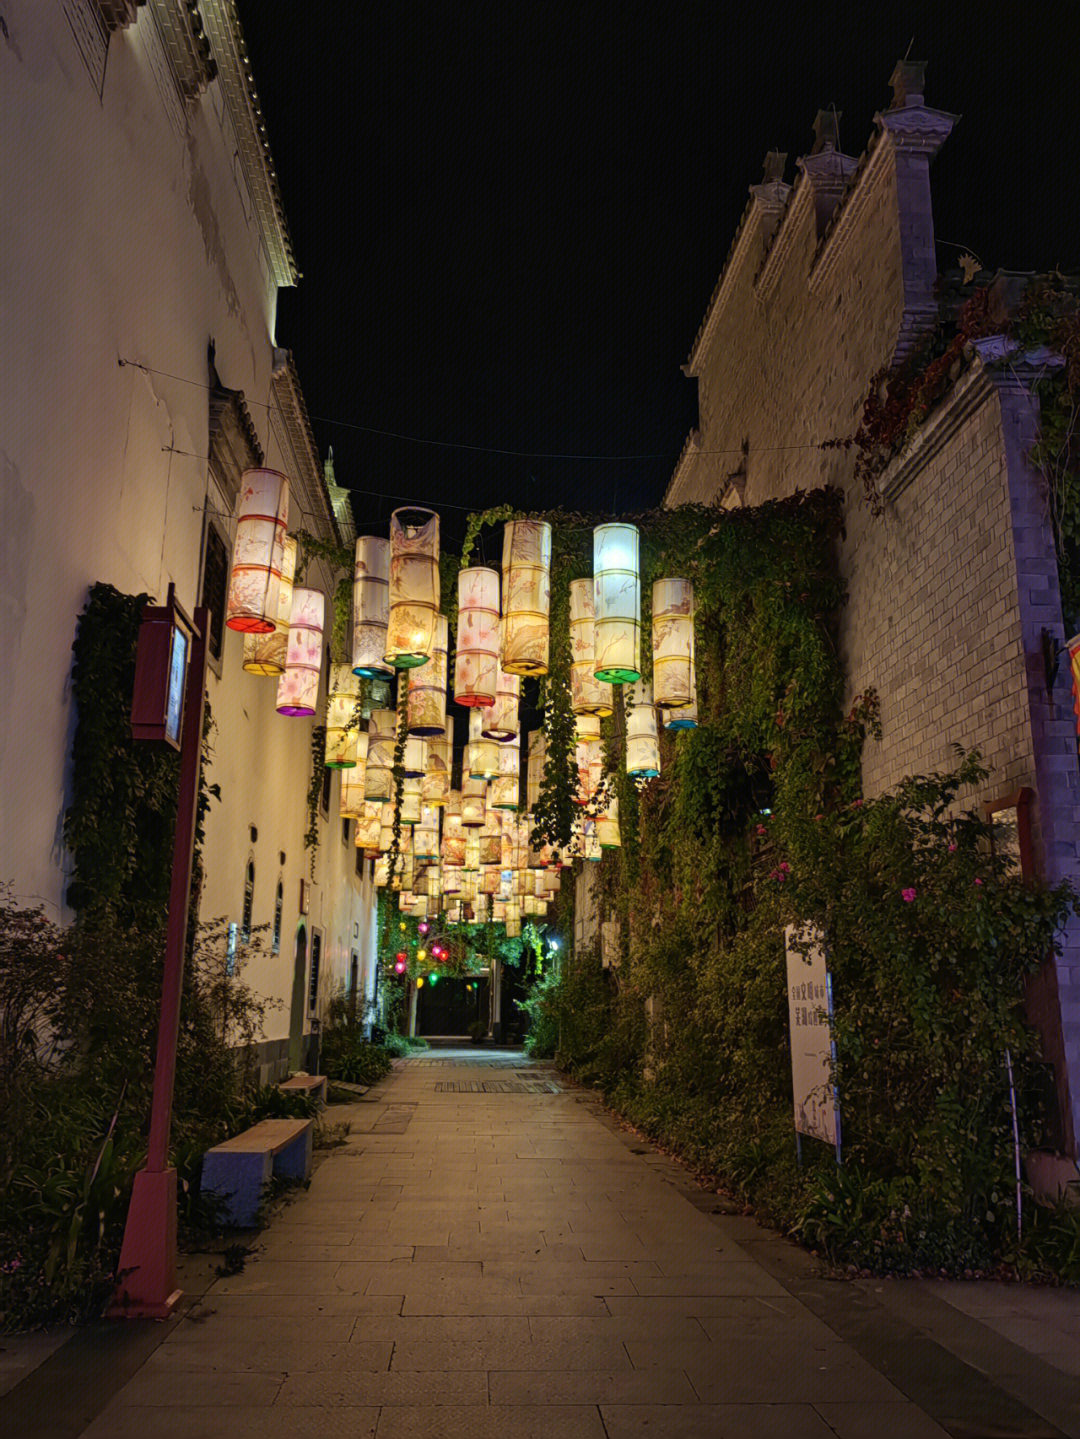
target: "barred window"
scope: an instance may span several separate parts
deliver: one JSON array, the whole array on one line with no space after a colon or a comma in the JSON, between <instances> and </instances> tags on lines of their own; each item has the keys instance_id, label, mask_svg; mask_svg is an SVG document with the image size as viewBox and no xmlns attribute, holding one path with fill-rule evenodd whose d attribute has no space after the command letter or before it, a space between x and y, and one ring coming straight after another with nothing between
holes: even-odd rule
<instances>
[{"instance_id":1,"label":"barred window","mask_svg":"<svg viewBox=\"0 0 1080 1439\"><path fill-rule=\"evenodd\" d=\"M220 660L222 654L228 583L229 559L228 547L216 525L209 522L207 529L202 591L200 603L210 611L209 651L214 660Z\"/></svg>"}]
</instances>

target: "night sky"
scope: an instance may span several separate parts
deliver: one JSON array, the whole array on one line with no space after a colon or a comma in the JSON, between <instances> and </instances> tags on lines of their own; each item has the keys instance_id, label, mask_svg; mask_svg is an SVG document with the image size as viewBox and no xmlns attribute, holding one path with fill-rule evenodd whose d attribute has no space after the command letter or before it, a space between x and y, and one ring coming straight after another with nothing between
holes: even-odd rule
<instances>
[{"instance_id":1,"label":"night sky","mask_svg":"<svg viewBox=\"0 0 1080 1439\"><path fill-rule=\"evenodd\" d=\"M790 182L796 156L810 150L816 109L837 106L842 150L861 155L899 55L927 60L927 103L963 116L932 169L940 269L954 268L962 246L991 268L1080 270L1080 230L1074 178L1080 154L1075 57L1080 51L1080 12L1060 4L1017 11L990 4L737 6L714 4L363 4L334 0L238 0L302 278L280 297L277 341L294 351L320 448L333 444L338 482L352 488L359 531L382 532L396 503L426 501L441 509L444 547L458 549L466 511L503 503L625 512L658 504L688 430L696 422L695 385L680 374L766 150L787 150ZM358 426L476 449L372 435ZM1032 17L1037 30L1013 29L1003 15Z\"/></svg>"}]
</instances>

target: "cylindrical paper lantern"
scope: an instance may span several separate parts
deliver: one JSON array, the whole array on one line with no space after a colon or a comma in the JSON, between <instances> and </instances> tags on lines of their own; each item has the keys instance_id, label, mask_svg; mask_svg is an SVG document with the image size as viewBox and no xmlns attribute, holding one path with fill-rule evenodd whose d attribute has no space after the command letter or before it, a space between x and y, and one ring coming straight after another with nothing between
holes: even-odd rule
<instances>
[{"instance_id":1,"label":"cylindrical paper lantern","mask_svg":"<svg viewBox=\"0 0 1080 1439\"><path fill-rule=\"evenodd\" d=\"M283 673L286 665L289 627L297 556L297 541L286 535L283 551L277 615L274 632L264 634L249 632L244 634L243 647L243 667L246 672L264 676L276 677Z\"/></svg>"},{"instance_id":2,"label":"cylindrical paper lantern","mask_svg":"<svg viewBox=\"0 0 1080 1439\"><path fill-rule=\"evenodd\" d=\"M477 828L483 825L486 817L487 799L487 784L484 780L469 777L463 780L462 791L462 807L461 820L465 828Z\"/></svg>"},{"instance_id":3,"label":"cylindrical paper lantern","mask_svg":"<svg viewBox=\"0 0 1080 1439\"><path fill-rule=\"evenodd\" d=\"M466 857L466 837L460 814L454 816L444 811L441 847L441 858L444 866L453 869L464 868Z\"/></svg>"},{"instance_id":4,"label":"cylindrical paper lantern","mask_svg":"<svg viewBox=\"0 0 1080 1439\"><path fill-rule=\"evenodd\" d=\"M639 536L636 526L624 524L605 524L594 528L595 675L598 680L613 683L630 683L640 677L640 586L638 562Z\"/></svg>"},{"instance_id":5,"label":"cylindrical paper lantern","mask_svg":"<svg viewBox=\"0 0 1080 1439\"><path fill-rule=\"evenodd\" d=\"M463 868L467 874L474 874L480 869L480 829L474 826L465 829L466 838L465 861Z\"/></svg>"},{"instance_id":6,"label":"cylindrical paper lantern","mask_svg":"<svg viewBox=\"0 0 1080 1439\"><path fill-rule=\"evenodd\" d=\"M605 810L597 818L597 837L602 848L617 848L621 846L621 840L619 826L617 798L613 793Z\"/></svg>"},{"instance_id":7,"label":"cylindrical paper lantern","mask_svg":"<svg viewBox=\"0 0 1080 1439\"><path fill-rule=\"evenodd\" d=\"M321 591L301 587L294 588L287 654L286 669L279 679L276 706L278 713L290 716L310 716L316 713L322 658L322 641L324 622L324 597Z\"/></svg>"},{"instance_id":8,"label":"cylindrical paper lantern","mask_svg":"<svg viewBox=\"0 0 1080 1439\"><path fill-rule=\"evenodd\" d=\"M237 523L226 609L227 628L249 633L273 634L278 616L279 593L288 518L289 485L285 475L275 470L258 468L243 471L237 498Z\"/></svg>"},{"instance_id":9,"label":"cylindrical paper lantern","mask_svg":"<svg viewBox=\"0 0 1080 1439\"><path fill-rule=\"evenodd\" d=\"M360 813L356 818L355 835L355 846L362 849L369 855L378 855L380 847L381 821L382 807L364 800Z\"/></svg>"},{"instance_id":10,"label":"cylindrical paper lantern","mask_svg":"<svg viewBox=\"0 0 1080 1439\"><path fill-rule=\"evenodd\" d=\"M681 577L656 580L653 585L652 607L653 694L656 705L675 710L688 705L694 700L693 678L694 646L694 603L692 582Z\"/></svg>"},{"instance_id":11,"label":"cylindrical paper lantern","mask_svg":"<svg viewBox=\"0 0 1080 1439\"><path fill-rule=\"evenodd\" d=\"M467 707L491 706L495 701L499 671L499 575L493 568L471 567L458 572L458 614L454 685L454 698L457 703Z\"/></svg>"},{"instance_id":12,"label":"cylindrical paper lantern","mask_svg":"<svg viewBox=\"0 0 1080 1439\"><path fill-rule=\"evenodd\" d=\"M599 718L592 715L581 715L576 717L576 759L578 774L578 785L574 802L584 806L592 800L599 786L603 771L603 749Z\"/></svg>"},{"instance_id":13,"label":"cylindrical paper lantern","mask_svg":"<svg viewBox=\"0 0 1080 1439\"><path fill-rule=\"evenodd\" d=\"M435 633L432 656L425 664L411 668L408 672L408 734L425 738L442 736L446 729L447 681L447 618L439 613L435 620Z\"/></svg>"},{"instance_id":14,"label":"cylindrical paper lantern","mask_svg":"<svg viewBox=\"0 0 1080 1439\"><path fill-rule=\"evenodd\" d=\"M549 636L551 525L545 521L527 519L520 521L507 521L504 526L503 559L502 668L509 674L539 676L548 674Z\"/></svg>"},{"instance_id":15,"label":"cylindrical paper lantern","mask_svg":"<svg viewBox=\"0 0 1080 1439\"><path fill-rule=\"evenodd\" d=\"M400 804L400 818L401 824L411 826L419 824L421 816L420 792L422 783L422 776L410 777L406 776L402 782Z\"/></svg>"},{"instance_id":16,"label":"cylindrical paper lantern","mask_svg":"<svg viewBox=\"0 0 1080 1439\"><path fill-rule=\"evenodd\" d=\"M489 804L494 810L516 811L520 806L520 736L515 736L512 740L500 745L498 753L499 773L491 782L489 797Z\"/></svg>"},{"instance_id":17,"label":"cylindrical paper lantern","mask_svg":"<svg viewBox=\"0 0 1080 1439\"><path fill-rule=\"evenodd\" d=\"M433 807L421 805L420 820L414 831L414 855L417 861L423 861L430 864L439 859L439 810Z\"/></svg>"},{"instance_id":18,"label":"cylindrical paper lantern","mask_svg":"<svg viewBox=\"0 0 1080 1439\"><path fill-rule=\"evenodd\" d=\"M495 777L499 771L498 751L500 746L495 741L483 738L482 730L483 716L481 711L474 708L470 713L470 724L469 743L466 754L467 769L471 778L487 780Z\"/></svg>"},{"instance_id":19,"label":"cylindrical paper lantern","mask_svg":"<svg viewBox=\"0 0 1080 1439\"><path fill-rule=\"evenodd\" d=\"M519 712L521 676L500 670L497 686L495 704L482 710L482 736L504 745L520 734Z\"/></svg>"},{"instance_id":20,"label":"cylindrical paper lantern","mask_svg":"<svg viewBox=\"0 0 1080 1439\"><path fill-rule=\"evenodd\" d=\"M390 544L388 539L366 535L357 537L355 549L353 595L352 668L357 675L375 679L393 672L384 660L389 612L389 584Z\"/></svg>"},{"instance_id":21,"label":"cylindrical paper lantern","mask_svg":"<svg viewBox=\"0 0 1080 1439\"><path fill-rule=\"evenodd\" d=\"M538 801L546 763L546 735L542 728L531 732L529 736L527 768L527 807L529 811L534 809Z\"/></svg>"},{"instance_id":22,"label":"cylindrical paper lantern","mask_svg":"<svg viewBox=\"0 0 1080 1439\"><path fill-rule=\"evenodd\" d=\"M595 582L591 579L578 579L570 583L570 636L572 660L571 669L572 707L575 715L606 716L612 714L614 702L611 685L595 678Z\"/></svg>"},{"instance_id":23,"label":"cylindrical paper lantern","mask_svg":"<svg viewBox=\"0 0 1080 1439\"><path fill-rule=\"evenodd\" d=\"M369 740L366 767L365 797L367 801L383 804L393 799L393 765L396 742L397 714L393 709L381 709L372 711L368 732Z\"/></svg>"},{"instance_id":24,"label":"cylindrical paper lantern","mask_svg":"<svg viewBox=\"0 0 1080 1439\"><path fill-rule=\"evenodd\" d=\"M389 610L385 660L395 668L410 668L424 663L432 656L440 595L439 567L439 518L436 513L425 509L406 508L393 511L390 522Z\"/></svg>"},{"instance_id":25,"label":"cylindrical paper lantern","mask_svg":"<svg viewBox=\"0 0 1080 1439\"><path fill-rule=\"evenodd\" d=\"M422 780L427 767L426 742L420 738L409 736L405 742L402 763L405 777L409 779Z\"/></svg>"},{"instance_id":26,"label":"cylindrical paper lantern","mask_svg":"<svg viewBox=\"0 0 1080 1439\"><path fill-rule=\"evenodd\" d=\"M332 768L350 768L356 763L350 738L356 735L358 722L359 681L349 664L331 664L328 691L324 764Z\"/></svg>"},{"instance_id":27,"label":"cylindrical paper lantern","mask_svg":"<svg viewBox=\"0 0 1080 1439\"><path fill-rule=\"evenodd\" d=\"M438 806L444 806L449 798L454 742L454 718L448 715L444 735L426 740L426 766L422 791L422 803Z\"/></svg>"},{"instance_id":28,"label":"cylindrical paper lantern","mask_svg":"<svg viewBox=\"0 0 1080 1439\"><path fill-rule=\"evenodd\" d=\"M341 767L340 814L342 818L359 818L364 812L366 777L366 758L369 738L367 732L353 730L350 734L350 745L355 764L351 767Z\"/></svg>"},{"instance_id":29,"label":"cylindrical paper lantern","mask_svg":"<svg viewBox=\"0 0 1080 1439\"><path fill-rule=\"evenodd\" d=\"M662 714L662 720L665 728L674 732L695 728L698 724L698 708L695 694L694 700L688 705L673 710L663 709Z\"/></svg>"},{"instance_id":30,"label":"cylindrical paper lantern","mask_svg":"<svg viewBox=\"0 0 1080 1439\"><path fill-rule=\"evenodd\" d=\"M640 779L654 777L660 774L660 761L656 710L652 702L652 689L647 682L639 681L634 684L627 701L626 722L626 770L631 777Z\"/></svg>"},{"instance_id":31,"label":"cylindrical paper lantern","mask_svg":"<svg viewBox=\"0 0 1080 1439\"><path fill-rule=\"evenodd\" d=\"M444 896L460 896L462 889L462 872L460 866L447 866L444 860L442 864L442 892Z\"/></svg>"},{"instance_id":32,"label":"cylindrical paper lantern","mask_svg":"<svg viewBox=\"0 0 1080 1439\"><path fill-rule=\"evenodd\" d=\"M516 908L512 910L509 903L507 909L505 923L506 934L507 938L515 938L520 937L521 931L521 917Z\"/></svg>"}]
</instances>

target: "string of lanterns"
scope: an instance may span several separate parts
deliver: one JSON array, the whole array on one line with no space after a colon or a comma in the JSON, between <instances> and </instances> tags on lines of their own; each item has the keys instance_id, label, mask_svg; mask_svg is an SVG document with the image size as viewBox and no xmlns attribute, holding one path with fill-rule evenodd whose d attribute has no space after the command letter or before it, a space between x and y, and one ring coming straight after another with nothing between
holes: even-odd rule
<instances>
[{"instance_id":1,"label":"string of lanterns","mask_svg":"<svg viewBox=\"0 0 1080 1439\"><path fill-rule=\"evenodd\" d=\"M680 730L697 725L693 585L679 576L655 580L652 591L652 681L642 681L639 532L631 523L601 523L593 531L593 578L570 582L571 700L576 730L576 804L581 807L568 852L530 841L548 750L544 730L530 732L525 765L525 808L521 809L521 679L549 674L552 525L533 519L505 521L501 572L481 565L462 568L457 577L458 621L452 668L453 700L471 713L459 788L454 788L454 719L446 712L451 674L447 618L440 612L439 516L431 510L396 509L386 538L363 535L356 540L352 588L351 663L333 663L327 684L325 765L341 772L340 815L355 822L355 845L375 861L375 884L396 891L402 915L502 921L510 938L519 935L523 918L542 917L559 888L561 863L577 858L596 860L620 843L617 800L605 780L600 719L615 712L617 684L626 710L626 772L638 780L660 774L659 727ZM287 717L315 715L321 678L326 599L320 590L296 584L297 545L288 534L289 481L282 473L264 468L245 471L239 490L225 624L244 634L244 669L278 679L276 710ZM392 867L398 711L390 707L389 680L404 686L406 733L398 822L397 863ZM370 681L373 705L363 729L359 703L361 678Z\"/></svg>"}]
</instances>

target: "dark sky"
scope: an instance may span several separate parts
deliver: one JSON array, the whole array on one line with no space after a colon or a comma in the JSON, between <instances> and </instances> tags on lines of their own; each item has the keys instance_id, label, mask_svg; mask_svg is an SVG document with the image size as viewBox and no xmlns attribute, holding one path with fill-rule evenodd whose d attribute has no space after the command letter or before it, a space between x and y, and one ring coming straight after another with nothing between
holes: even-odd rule
<instances>
[{"instance_id":1,"label":"dark sky","mask_svg":"<svg viewBox=\"0 0 1080 1439\"><path fill-rule=\"evenodd\" d=\"M438 505L445 545L456 549L465 511L501 503L625 512L657 503L696 414L694 384L680 373L766 149L787 150L790 182L796 156L810 149L815 110L836 104L843 150L861 155L899 55L927 60L927 103L963 116L932 171L940 268L953 268L962 245L993 269L1080 268L1075 176L1080 157L1075 56L1080 52L1080 13L1067 5L865 4L543 3L362 3L352 0L238 0L303 280L281 296L277 339L295 354L320 447L333 443L338 482L353 487L358 529L381 532L397 498ZM481 449L456 449L378 437L349 424ZM555 459L552 455L652 458Z\"/></svg>"}]
</instances>

